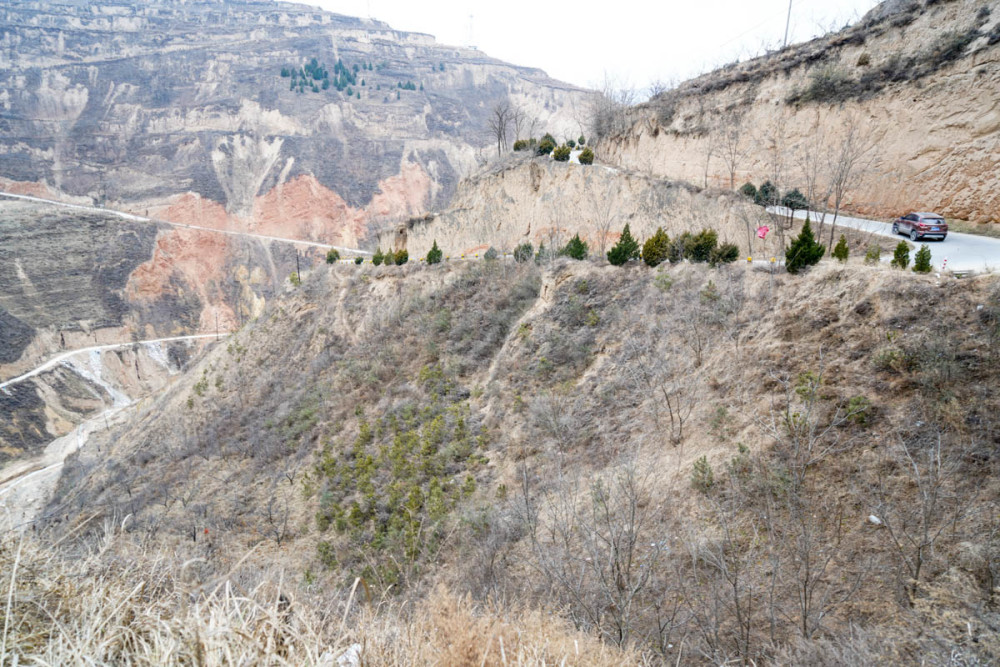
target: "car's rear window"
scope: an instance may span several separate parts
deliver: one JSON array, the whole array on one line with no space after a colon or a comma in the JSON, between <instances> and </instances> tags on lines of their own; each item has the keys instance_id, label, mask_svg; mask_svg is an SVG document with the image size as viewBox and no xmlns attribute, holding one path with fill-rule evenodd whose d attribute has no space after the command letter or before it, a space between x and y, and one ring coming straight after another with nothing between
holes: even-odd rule
<instances>
[{"instance_id":1,"label":"car's rear window","mask_svg":"<svg viewBox=\"0 0 1000 667\"><path fill-rule=\"evenodd\" d=\"M931 224L944 224L944 219L940 218L939 218L927 217L929 218L924 218L925 221Z\"/></svg>"}]
</instances>

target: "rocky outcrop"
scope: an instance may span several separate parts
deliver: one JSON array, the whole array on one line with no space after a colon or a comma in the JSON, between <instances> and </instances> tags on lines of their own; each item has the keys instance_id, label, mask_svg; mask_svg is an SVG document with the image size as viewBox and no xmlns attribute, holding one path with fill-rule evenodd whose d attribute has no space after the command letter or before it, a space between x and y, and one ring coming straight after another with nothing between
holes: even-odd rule
<instances>
[{"instance_id":1,"label":"rocky outcrop","mask_svg":"<svg viewBox=\"0 0 1000 667\"><path fill-rule=\"evenodd\" d=\"M665 177L730 188L732 167L735 187L747 181L778 180L782 190L797 187L804 191L816 180L814 198L821 200L844 143L851 135L871 146L846 202L860 212L888 216L911 210L935 210L952 217L982 222L1000 221L1000 195L994 186L1000 155L1000 13L994 3L968 1L958 2L885 2L860 22L840 32L748 62L735 64L688 82L633 111L625 124L627 128L601 143L599 154L628 168L643 169Z\"/></svg>"},{"instance_id":2,"label":"rocky outcrop","mask_svg":"<svg viewBox=\"0 0 1000 667\"><path fill-rule=\"evenodd\" d=\"M492 246L499 251L512 251L519 244L529 242L537 249L543 243L547 249L559 249L577 232L598 255L612 246L626 223L637 239L649 238L660 226L672 237L687 231L695 233L705 228L717 230L721 240L737 243L743 252L762 256L775 254L779 246L774 234L764 241L756 237L757 224L774 224L761 207L753 206L743 198L718 189L704 190L686 183L658 178L603 165L584 165L556 162L546 158L512 159L507 165L466 178L459 186L449 210L409 220L406 231L407 247L411 257L423 257L435 241L449 257L480 254ZM395 227L386 227L378 237L383 250L394 247L398 233Z\"/></svg>"}]
</instances>

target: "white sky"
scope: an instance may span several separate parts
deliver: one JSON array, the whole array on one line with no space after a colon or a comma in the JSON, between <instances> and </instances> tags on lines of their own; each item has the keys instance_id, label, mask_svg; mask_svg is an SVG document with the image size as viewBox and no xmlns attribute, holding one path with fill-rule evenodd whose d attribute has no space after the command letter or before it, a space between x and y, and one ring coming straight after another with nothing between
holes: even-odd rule
<instances>
[{"instance_id":1,"label":"white sky","mask_svg":"<svg viewBox=\"0 0 1000 667\"><path fill-rule=\"evenodd\" d=\"M745 59L782 44L789 4L788 0L619 0L435 0L429 3L412 0L301 0L341 14L380 19L396 29L433 34L441 44L470 45L470 15L472 43L488 55L516 64L541 68L555 78L586 87L599 87L607 75L621 86L645 90L652 81L679 81L739 58ZM879 0L793 0L789 42L802 41L854 21L876 5Z\"/></svg>"}]
</instances>

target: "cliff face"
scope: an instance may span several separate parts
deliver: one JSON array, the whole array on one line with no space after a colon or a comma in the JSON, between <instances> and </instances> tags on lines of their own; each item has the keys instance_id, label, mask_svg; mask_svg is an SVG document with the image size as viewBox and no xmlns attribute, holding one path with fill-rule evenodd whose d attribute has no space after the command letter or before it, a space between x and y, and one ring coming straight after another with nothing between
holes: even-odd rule
<instances>
[{"instance_id":1,"label":"cliff face","mask_svg":"<svg viewBox=\"0 0 1000 667\"><path fill-rule=\"evenodd\" d=\"M848 204L859 211L888 216L911 210L936 210L947 216L981 222L1000 221L1000 196L994 186L1000 155L1000 13L997 2L964 0L944 3L892 1L883 3L856 25L835 34L752 61L735 64L686 83L634 111L601 147L606 157L625 166L691 182L729 187L732 166L737 187L747 181L777 180L782 190L798 187L804 192L810 180L818 180L817 199L821 199L843 144L852 132L870 147L857 184L848 191Z\"/></svg>"},{"instance_id":2,"label":"cliff face","mask_svg":"<svg viewBox=\"0 0 1000 667\"><path fill-rule=\"evenodd\" d=\"M450 257L484 252L490 247L509 252L522 242L558 250L577 232L599 256L614 244L626 223L635 237L645 240L661 226L672 238L686 231L696 233L706 227L718 231L721 240L739 244L742 253L769 257L779 250L775 234L764 240L755 236L758 224L773 224L762 208L752 205L740 196L601 165L584 165L556 162L546 158L512 159L505 166L477 174L461 182L448 210L412 220L407 225L407 246L411 257L424 257L434 241ZM383 250L393 247L395 228L387 228L378 237Z\"/></svg>"},{"instance_id":3,"label":"cliff face","mask_svg":"<svg viewBox=\"0 0 1000 667\"><path fill-rule=\"evenodd\" d=\"M339 16L305 6L267 2L109 2L101 3L26 2L0 7L0 177L23 183L36 183L63 194L188 221L205 217L215 225L248 228L265 225L329 240L356 241L371 216L404 216L447 201L460 175L476 165L478 153L491 143L486 128L493 101L510 96L543 128L576 132L575 109L584 92L552 80L539 70L511 66L472 50L439 45L429 36L395 31L383 23ZM300 94L281 70L302 72L315 57L318 68Z\"/></svg>"}]
</instances>

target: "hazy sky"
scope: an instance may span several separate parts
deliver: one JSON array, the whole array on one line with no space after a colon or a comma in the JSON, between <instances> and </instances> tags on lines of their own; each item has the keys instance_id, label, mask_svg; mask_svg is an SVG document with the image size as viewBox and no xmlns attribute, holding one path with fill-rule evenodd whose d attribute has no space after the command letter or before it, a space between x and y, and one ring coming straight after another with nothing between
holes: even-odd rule
<instances>
[{"instance_id":1,"label":"hazy sky","mask_svg":"<svg viewBox=\"0 0 1000 667\"><path fill-rule=\"evenodd\" d=\"M681 80L738 58L745 59L782 44L789 4L788 0L575 0L436 0L427 3L410 0L303 0L337 13L383 20L396 29L433 34L441 44L466 45L473 44L487 54L516 64L539 67L557 79L596 88L608 75L641 91L654 81ZM877 4L879 0L793 0L789 42L802 41L854 21Z\"/></svg>"}]
</instances>

